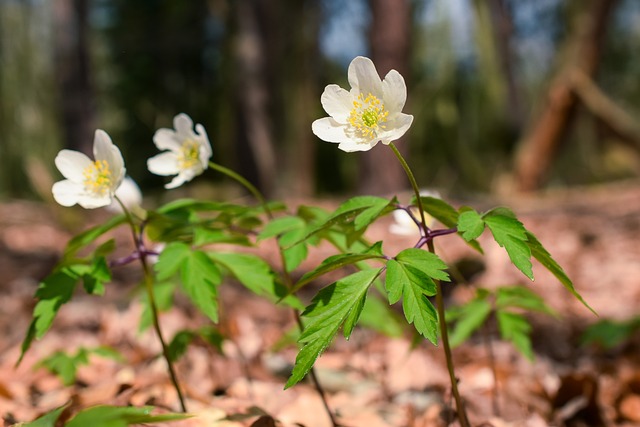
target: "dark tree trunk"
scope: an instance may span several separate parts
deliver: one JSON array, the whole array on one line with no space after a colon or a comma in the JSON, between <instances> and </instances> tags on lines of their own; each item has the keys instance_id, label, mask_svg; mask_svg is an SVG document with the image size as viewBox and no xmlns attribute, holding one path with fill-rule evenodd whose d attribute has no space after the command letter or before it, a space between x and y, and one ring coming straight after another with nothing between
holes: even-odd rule
<instances>
[{"instance_id":1,"label":"dark tree trunk","mask_svg":"<svg viewBox=\"0 0 640 427\"><path fill-rule=\"evenodd\" d=\"M370 32L371 57L382 79L392 69L397 70L407 80L409 68L411 20L411 5L409 0L369 0L372 17ZM401 166L391 151L386 147L379 145L367 152L359 153L360 165L359 193L383 195L397 192L408 187L408 181ZM394 142L405 157L409 151L406 142L407 137Z\"/></svg>"},{"instance_id":2,"label":"dark tree trunk","mask_svg":"<svg viewBox=\"0 0 640 427\"><path fill-rule=\"evenodd\" d=\"M91 69L89 51L89 36L88 17L89 7L88 0L54 0L53 8L54 16L54 57L60 110L62 115L63 131L67 147L87 153L91 153L95 121L95 111L94 92L91 80Z\"/></svg>"}]
</instances>

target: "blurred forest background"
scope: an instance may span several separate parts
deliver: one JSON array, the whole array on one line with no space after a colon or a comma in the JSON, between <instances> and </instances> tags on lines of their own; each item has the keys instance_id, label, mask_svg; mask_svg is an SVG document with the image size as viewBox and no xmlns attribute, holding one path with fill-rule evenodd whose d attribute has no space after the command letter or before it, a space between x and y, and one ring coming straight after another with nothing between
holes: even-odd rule
<instances>
[{"instance_id":1,"label":"blurred forest background","mask_svg":"<svg viewBox=\"0 0 640 427\"><path fill-rule=\"evenodd\" d=\"M45 196L50 193L50 181L60 178L52 162L58 150L65 147L90 152L95 128L105 129L121 149L130 175L148 191L160 190L163 180L146 172L146 159L157 152L151 138L158 127L172 127L172 116L184 111L207 129L216 161L245 175L272 197L364 192L381 195L409 187L388 150L377 149L366 153L346 154L311 134L311 121L324 115L319 99L325 84L337 83L346 88L346 68L353 57L364 54L374 60L382 76L394 67L404 75L408 88L408 101L404 111L415 116L414 125L400 143L421 184L448 192L492 192L531 191L547 187L583 185L637 177L640 172L640 1L631 0L74 0L0 0L0 198ZM208 172L202 180L218 184L222 178Z\"/></svg>"}]
</instances>

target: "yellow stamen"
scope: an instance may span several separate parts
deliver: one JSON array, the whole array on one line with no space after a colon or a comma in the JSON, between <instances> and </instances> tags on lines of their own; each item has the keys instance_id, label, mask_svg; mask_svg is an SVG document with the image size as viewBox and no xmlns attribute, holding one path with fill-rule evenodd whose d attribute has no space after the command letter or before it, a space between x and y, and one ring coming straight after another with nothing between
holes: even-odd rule
<instances>
[{"instance_id":1,"label":"yellow stamen","mask_svg":"<svg viewBox=\"0 0 640 427\"><path fill-rule=\"evenodd\" d=\"M178 155L178 164L181 169L188 169L192 168L197 165L200 165L200 144L193 140L184 140L182 146Z\"/></svg>"},{"instance_id":2,"label":"yellow stamen","mask_svg":"<svg viewBox=\"0 0 640 427\"><path fill-rule=\"evenodd\" d=\"M359 137L367 139L375 138L379 130L385 129L385 123L389 113L385 110L384 105L378 98L370 93L366 97L361 92L353 103L353 108L350 113L348 120L354 134Z\"/></svg>"},{"instance_id":3,"label":"yellow stamen","mask_svg":"<svg viewBox=\"0 0 640 427\"><path fill-rule=\"evenodd\" d=\"M111 190L112 176L107 160L97 160L85 168L83 172L85 189L93 194L104 195Z\"/></svg>"}]
</instances>

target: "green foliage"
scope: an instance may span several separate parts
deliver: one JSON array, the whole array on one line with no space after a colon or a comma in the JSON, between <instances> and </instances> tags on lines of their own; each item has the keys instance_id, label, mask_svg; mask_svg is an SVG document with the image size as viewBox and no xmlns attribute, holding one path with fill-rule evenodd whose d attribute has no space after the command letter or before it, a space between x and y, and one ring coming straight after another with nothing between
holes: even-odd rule
<instances>
[{"instance_id":1,"label":"green foliage","mask_svg":"<svg viewBox=\"0 0 640 427\"><path fill-rule=\"evenodd\" d=\"M530 338L531 326L526 318L521 314L522 310L542 313L555 316L555 312L545 304L542 298L525 287L521 286L499 287L493 292L483 288L478 289L474 298L462 306L454 307L448 310L446 317L448 321L455 323L450 335L450 343L452 347L460 345L485 324L493 314L497 320L500 334L503 340L511 341L518 351L530 360L534 359Z\"/></svg>"},{"instance_id":2,"label":"green foliage","mask_svg":"<svg viewBox=\"0 0 640 427\"><path fill-rule=\"evenodd\" d=\"M124 215L118 215L109 219L105 223L91 228L73 237L68 243L64 253L64 259L70 259L81 249L87 246L112 229L124 223L126 219Z\"/></svg>"},{"instance_id":3,"label":"green foliage","mask_svg":"<svg viewBox=\"0 0 640 427\"><path fill-rule=\"evenodd\" d=\"M183 243L175 242L170 244L162 251L155 266L158 280L164 281L170 278L179 271L181 275L181 282L182 288L193 304L215 323L218 321L217 287L221 284L222 276L217 266L205 252L191 248Z\"/></svg>"},{"instance_id":4,"label":"green foliage","mask_svg":"<svg viewBox=\"0 0 640 427\"><path fill-rule=\"evenodd\" d=\"M154 284L153 288L155 301L157 310L160 312L168 311L173 305L173 298L176 286L173 282L161 282ZM149 303L148 292L141 292L140 299L143 307L137 331L142 332L151 326L153 321L151 308Z\"/></svg>"},{"instance_id":5,"label":"green foliage","mask_svg":"<svg viewBox=\"0 0 640 427\"><path fill-rule=\"evenodd\" d=\"M98 427L125 427L130 425L156 423L176 421L186 419L191 417L191 415L170 413L155 415L150 414L154 408L150 406L138 407L124 407L104 405L100 405L85 409L79 412L71 419L64 423L64 427L83 427L87 426ZM61 425L59 419L66 407L62 406L31 422L18 425L22 427L56 427Z\"/></svg>"},{"instance_id":6,"label":"green foliage","mask_svg":"<svg viewBox=\"0 0 640 427\"><path fill-rule=\"evenodd\" d=\"M282 251L285 262L285 267L288 272L295 270L306 257L308 253L307 244L303 239L306 233L307 224L305 220L297 216L284 216L273 220L268 223L258 235L258 241L273 237L277 237L278 243L283 250Z\"/></svg>"},{"instance_id":7,"label":"green foliage","mask_svg":"<svg viewBox=\"0 0 640 427\"><path fill-rule=\"evenodd\" d=\"M93 349L79 348L74 355L62 351L58 351L51 355L39 361L36 367L43 367L60 377L66 386L72 385L75 381L78 367L82 365L89 365L89 355L95 355L120 361L124 360L122 356L116 350L106 347L98 347Z\"/></svg>"},{"instance_id":8,"label":"green foliage","mask_svg":"<svg viewBox=\"0 0 640 427\"><path fill-rule=\"evenodd\" d=\"M222 343L224 338L220 332L213 328L205 327L198 330L182 330L176 333L168 346L169 359L172 361L177 361L186 351L189 345L196 339L200 339L211 345L220 353L222 353Z\"/></svg>"},{"instance_id":9,"label":"green foliage","mask_svg":"<svg viewBox=\"0 0 640 427\"><path fill-rule=\"evenodd\" d=\"M606 349L611 349L633 338L640 330L640 317L636 316L624 321L616 321L604 319L589 326L583 333L580 339L581 343L587 345L595 345L600 346Z\"/></svg>"},{"instance_id":10,"label":"green foliage","mask_svg":"<svg viewBox=\"0 0 640 427\"><path fill-rule=\"evenodd\" d=\"M324 288L313 298L312 302L302 314L306 320L304 329L298 341L303 345L297 356L293 371L285 387L289 388L303 379L320 355L329 345L338 331L340 326L344 324L344 336L348 339L362 311L368 289L383 269L371 269L358 272L348 276Z\"/></svg>"},{"instance_id":11,"label":"green foliage","mask_svg":"<svg viewBox=\"0 0 640 427\"><path fill-rule=\"evenodd\" d=\"M385 284L388 293L389 303L394 304L403 298L403 310L407 321L413 324L418 332L433 343L437 343L438 320L436 311L432 304L426 297L436 295L436 285L433 279L448 281L450 276L444 271L448 266L436 255L420 249L411 248L403 251L387 263L387 272Z\"/></svg>"}]
</instances>

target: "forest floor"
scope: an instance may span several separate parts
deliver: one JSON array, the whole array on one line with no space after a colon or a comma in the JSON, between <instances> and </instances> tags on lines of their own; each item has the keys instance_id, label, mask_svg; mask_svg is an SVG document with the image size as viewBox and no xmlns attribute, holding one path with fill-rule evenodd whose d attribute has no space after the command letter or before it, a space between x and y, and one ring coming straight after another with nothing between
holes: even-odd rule
<instances>
[{"instance_id":1,"label":"forest floor","mask_svg":"<svg viewBox=\"0 0 640 427\"><path fill-rule=\"evenodd\" d=\"M489 239L481 239L487 256L481 258L454 235L436 241L442 257L449 262L464 260L484 267L468 284L454 287L447 298L449 305L468 301L476 286L526 285L544 298L560 317L530 316L535 361L529 362L508 343L498 340L496 327L487 326L485 337L474 337L453 351L461 390L473 426L557 426L640 425L640 334L634 334L612 349L581 344L580 338L587 327L602 319L625 321L639 315L640 295L640 182L558 191L542 195L488 201L483 199L458 201L482 209L501 204L509 205L565 269L578 291L599 315L598 319L539 266L533 268L537 279L532 284L511 265L505 252ZM158 358L159 344L152 332L136 332L142 308L133 296L140 276L132 265L117 270L103 297L88 296L81 291L61 309L51 329L42 340L35 342L19 367L15 367L34 304L33 295L40 280L49 273L72 233L60 225L59 216L49 205L18 201L0 204L0 416L6 426L31 419L71 401L71 411L97 404L153 405L162 410L179 410L162 358ZM290 312L250 294L234 283L225 283L221 290L221 329L227 338L221 354L202 344L192 345L177 365L177 373L185 389L187 405L194 418L170 424L176 426L287 426L324 427L330 424L316 391L306 382L287 390L282 389L296 352L295 346L274 347L295 324ZM425 342L412 349L411 336L392 339L358 327L349 341L339 338L315 364L329 403L342 425L356 427L399 426L447 426L452 402L443 350ZM64 386L61 380L36 364L59 349L69 352L106 345L117 349L127 362L92 356L88 365L79 367L74 385ZM177 301L175 309L162 314L161 321L166 337L185 327L197 327L207 324L185 301ZM415 238L389 235L390 217L375 224L367 235L370 241L385 239L385 253L393 254L415 243ZM321 246L302 267L300 274L330 253ZM272 246L262 249L266 258L276 259ZM116 231L117 242L127 242L127 232ZM490 360L495 360L496 384ZM315 290L328 282L319 280Z\"/></svg>"}]
</instances>

